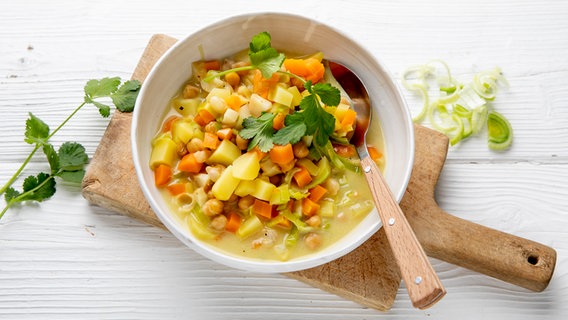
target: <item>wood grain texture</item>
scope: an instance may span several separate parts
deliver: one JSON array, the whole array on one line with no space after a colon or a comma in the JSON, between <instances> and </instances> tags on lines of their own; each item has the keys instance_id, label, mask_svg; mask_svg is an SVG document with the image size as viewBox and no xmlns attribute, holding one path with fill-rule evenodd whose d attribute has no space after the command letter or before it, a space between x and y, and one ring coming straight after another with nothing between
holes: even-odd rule
<instances>
[{"instance_id":1,"label":"wood grain texture","mask_svg":"<svg viewBox=\"0 0 568 320\"><path fill-rule=\"evenodd\" d=\"M36 114L53 128L82 101L82 88L88 79L109 76L130 77L151 35L160 32L180 38L222 18L241 13L273 11L305 15L331 25L359 41L389 69L398 81L405 67L435 59L445 59L459 80L467 81L473 72L500 66L511 85L501 90L491 106L509 117L515 131L514 147L503 154L488 151L482 136L451 148L435 191L437 204L446 212L472 222L551 246L558 252L557 269L548 287L539 294L434 258L430 260L449 293L435 307L425 311L413 309L402 285L389 312L379 312L286 276L257 274L225 268L192 252L164 230L96 206L90 206L78 187L59 183L57 194L47 202L13 208L0 221L0 319L235 319L495 319L504 320L565 319L568 315L568 232L568 199L568 60L568 6L564 1L488 0L382 1L369 0L310 2L296 0L255 2L212 0L207 3L212 10L203 10L190 1L166 0L160 2L118 1L2 1L0 12L0 182L6 181L31 149L21 140L28 111ZM110 121L87 107L51 140L56 146L68 140L81 142L92 157ZM24 176L48 169L40 154L24 172ZM403 90L413 112L421 105L414 95Z\"/></svg>"}]
</instances>

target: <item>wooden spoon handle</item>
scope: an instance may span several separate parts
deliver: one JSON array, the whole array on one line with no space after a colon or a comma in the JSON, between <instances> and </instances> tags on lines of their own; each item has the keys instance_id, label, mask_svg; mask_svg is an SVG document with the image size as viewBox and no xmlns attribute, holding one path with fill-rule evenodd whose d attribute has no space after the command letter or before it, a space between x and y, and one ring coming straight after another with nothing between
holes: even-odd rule
<instances>
[{"instance_id":1,"label":"wooden spoon handle","mask_svg":"<svg viewBox=\"0 0 568 320\"><path fill-rule=\"evenodd\" d=\"M406 285L409 295L414 307L421 309L429 308L443 297L446 291L431 265L417 238L392 194L377 166L369 156L360 159L364 174L367 180L378 211L388 240L400 270L402 278Z\"/></svg>"}]
</instances>

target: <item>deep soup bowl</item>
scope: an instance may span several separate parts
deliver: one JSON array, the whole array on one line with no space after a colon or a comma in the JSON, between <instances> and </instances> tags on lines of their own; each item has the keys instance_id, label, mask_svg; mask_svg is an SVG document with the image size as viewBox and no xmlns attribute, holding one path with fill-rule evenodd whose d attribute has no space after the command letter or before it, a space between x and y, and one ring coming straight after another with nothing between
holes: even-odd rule
<instances>
[{"instance_id":1,"label":"deep soup bowl","mask_svg":"<svg viewBox=\"0 0 568 320\"><path fill-rule=\"evenodd\" d=\"M372 142L383 137L386 162L383 174L395 198L400 202L409 181L414 158L414 145L413 126L409 110L397 85L382 63L361 45L337 30L322 23L300 16L276 13L264 13L235 16L215 23L193 33L178 42L161 57L144 81L136 103L132 121L131 141L134 164L141 188L152 209L167 228L182 242L205 257L230 267L257 272L279 273L296 271L314 267L331 261L352 251L374 234L382 225L375 208L352 230L339 240L311 254L283 261L251 259L228 254L196 238L170 210L154 182L153 173L149 165L152 141L160 127L171 99L191 76L191 63L198 60L224 58L246 48L254 35L266 30L271 34L273 47L279 50L306 54L322 51L326 59L341 62L358 75L367 88L373 108L373 118L367 138Z\"/></svg>"}]
</instances>

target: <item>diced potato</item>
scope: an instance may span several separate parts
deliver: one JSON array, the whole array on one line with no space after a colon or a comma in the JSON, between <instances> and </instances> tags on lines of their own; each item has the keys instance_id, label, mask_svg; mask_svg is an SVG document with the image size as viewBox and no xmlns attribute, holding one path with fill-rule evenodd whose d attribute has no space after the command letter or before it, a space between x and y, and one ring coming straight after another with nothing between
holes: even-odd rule
<instances>
[{"instance_id":1,"label":"diced potato","mask_svg":"<svg viewBox=\"0 0 568 320\"><path fill-rule=\"evenodd\" d=\"M206 98L209 102L211 99L211 98L215 96L222 99L224 102L224 99L231 95L231 91L229 89L225 88L213 88L209 93Z\"/></svg>"},{"instance_id":2,"label":"diced potato","mask_svg":"<svg viewBox=\"0 0 568 320\"><path fill-rule=\"evenodd\" d=\"M263 228L263 224L257 216L253 214L242 223L239 228L236 232L236 234L239 238L244 239L249 237L253 235L259 231Z\"/></svg>"},{"instance_id":3,"label":"diced potato","mask_svg":"<svg viewBox=\"0 0 568 320\"><path fill-rule=\"evenodd\" d=\"M254 180L241 180L239 184L234 192L237 196L243 197L251 194L255 189L255 184Z\"/></svg>"},{"instance_id":4,"label":"diced potato","mask_svg":"<svg viewBox=\"0 0 568 320\"><path fill-rule=\"evenodd\" d=\"M167 137L161 137L155 141L152 150L150 160L150 167L154 170L158 165L163 164L173 167L174 163L177 159L177 144L171 139Z\"/></svg>"},{"instance_id":5,"label":"diced potato","mask_svg":"<svg viewBox=\"0 0 568 320\"><path fill-rule=\"evenodd\" d=\"M292 102L292 107L298 106L303 98L299 90L296 86L292 86L287 89L287 91L291 93L293 97Z\"/></svg>"},{"instance_id":6,"label":"diced potato","mask_svg":"<svg viewBox=\"0 0 568 320\"><path fill-rule=\"evenodd\" d=\"M234 168L233 173L234 177L243 180L254 180L258 175L260 170L260 166L258 154L255 152L248 152L238 157L233 163Z\"/></svg>"},{"instance_id":7,"label":"diced potato","mask_svg":"<svg viewBox=\"0 0 568 320\"><path fill-rule=\"evenodd\" d=\"M231 164L241 155L241 151L235 144L228 140L222 140L217 148L206 161L207 164L222 164L226 166Z\"/></svg>"},{"instance_id":8,"label":"diced potato","mask_svg":"<svg viewBox=\"0 0 568 320\"><path fill-rule=\"evenodd\" d=\"M222 124L230 127L234 127L238 123L239 117L239 113L236 111L232 109L229 108L224 112L222 120Z\"/></svg>"},{"instance_id":9,"label":"diced potato","mask_svg":"<svg viewBox=\"0 0 568 320\"><path fill-rule=\"evenodd\" d=\"M196 124L194 122L179 120L173 123L171 131L172 133L172 137L175 142L181 142L186 145L191 139L195 137L195 132L200 128L196 128Z\"/></svg>"},{"instance_id":10,"label":"diced potato","mask_svg":"<svg viewBox=\"0 0 568 320\"><path fill-rule=\"evenodd\" d=\"M225 112L228 108L228 106L224 99L218 96L213 96L209 99L209 103L211 107L211 108L214 112L214 114L220 115L225 113Z\"/></svg>"},{"instance_id":11,"label":"diced potato","mask_svg":"<svg viewBox=\"0 0 568 320\"><path fill-rule=\"evenodd\" d=\"M196 114L197 110L197 109L201 103L201 99L199 98L183 99L185 98L180 98L173 100L172 105L173 108L183 116L185 117Z\"/></svg>"},{"instance_id":12,"label":"diced potato","mask_svg":"<svg viewBox=\"0 0 568 320\"><path fill-rule=\"evenodd\" d=\"M276 86L270 90L268 95L268 99L276 103L278 103L288 107L288 108L292 106L292 104L294 97L292 93L290 92L285 88L281 86Z\"/></svg>"},{"instance_id":13,"label":"diced potato","mask_svg":"<svg viewBox=\"0 0 568 320\"><path fill-rule=\"evenodd\" d=\"M241 180L234 177L233 174L233 166L228 166L221 174L221 175L213 185L211 190L216 199L223 201L225 201L229 199L239 184Z\"/></svg>"},{"instance_id":14,"label":"diced potato","mask_svg":"<svg viewBox=\"0 0 568 320\"><path fill-rule=\"evenodd\" d=\"M271 109L272 105L272 103L268 100L264 98L257 94L252 94L248 105L248 108L250 112L253 117L258 118L262 113L267 111Z\"/></svg>"},{"instance_id":15,"label":"diced potato","mask_svg":"<svg viewBox=\"0 0 568 320\"><path fill-rule=\"evenodd\" d=\"M267 181L260 179L256 179L254 180L255 184L255 188L251 195L261 200L268 201L270 200L273 192L276 188L277 187L273 184Z\"/></svg>"},{"instance_id":16,"label":"diced potato","mask_svg":"<svg viewBox=\"0 0 568 320\"><path fill-rule=\"evenodd\" d=\"M322 217L327 218L333 218L335 215L335 206L333 201L330 201L324 200L320 202L320 208L319 212Z\"/></svg>"}]
</instances>

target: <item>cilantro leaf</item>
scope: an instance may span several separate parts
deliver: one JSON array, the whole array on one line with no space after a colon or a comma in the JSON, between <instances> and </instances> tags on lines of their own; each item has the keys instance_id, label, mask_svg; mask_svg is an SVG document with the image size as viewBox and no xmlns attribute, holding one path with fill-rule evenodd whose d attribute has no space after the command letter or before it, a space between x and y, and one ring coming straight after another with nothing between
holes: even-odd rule
<instances>
[{"instance_id":1,"label":"cilantro leaf","mask_svg":"<svg viewBox=\"0 0 568 320\"><path fill-rule=\"evenodd\" d=\"M303 111L304 115L304 120L307 128L306 133L308 135L313 135L317 145L324 146L329 140L329 136L334 132L335 124L335 120L334 116L327 112L320 104L319 100L330 102L337 102L335 105L339 104L339 99L336 99L335 94L335 89L339 95L338 89L332 87L331 85L319 84L312 86L311 81L305 83L305 87L311 94L304 97L300 103L300 107Z\"/></svg>"},{"instance_id":2,"label":"cilantro leaf","mask_svg":"<svg viewBox=\"0 0 568 320\"><path fill-rule=\"evenodd\" d=\"M123 112L132 112L136 101L141 84L138 80L130 80L125 82L114 92L110 96L113 102L117 109Z\"/></svg>"},{"instance_id":3,"label":"cilantro leaf","mask_svg":"<svg viewBox=\"0 0 568 320\"><path fill-rule=\"evenodd\" d=\"M122 80L118 77L114 77L112 78L103 78L99 80L93 79L87 82L84 88L85 97L87 97L91 100L96 98L105 97L109 97L112 93L116 91Z\"/></svg>"},{"instance_id":4,"label":"cilantro leaf","mask_svg":"<svg viewBox=\"0 0 568 320\"><path fill-rule=\"evenodd\" d=\"M284 61L285 57L284 53L280 53L275 49L271 47L271 35L267 32L261 32L253 37L249 45L249 56L252 65L260 70L264 78L269 79L272 75L272 74L278 71Z\"/></svg>"},{"instance_id":5,"label":"cilantro leaf","mask_svg":"<svg viewBox=\"0 0 568 320\"><path fill-rule=\"evenodd\" d=\"M38 143L42 144L46 142L49 136L49 132L50 130L48 125L40 119L29 112L29 117L26 121L25 138L24 140L29 144L34 144Z\"/></svg>"},{"instance_id":6,"label":"cilantro leaf","mask_svg":"<svg viewBox=\"0 0 568 320\"><path fill-rule=\"evenodd\" d=\"M273 142L272 140L274 131L273 126L273 120L275 115L271 113L263 113L259 118L249 117L243 120L243 129L239 133L240 136L245 139L252 139L249 143L248 150L252 150L257 145L262 152L268 152L273 146Z\"/></svg>"},{"instance_id":7,"label":"cilantro leaf","mask_svg":"<svg viewBox=\"0 0 568 320\"><path fill-rule=\"evenodd\" d=\"M341 98L340 90L328 83L317 83L311 87L313 93L317 94L325 105L330 106L336 106L341 102Z\"/></svg>"},{"instance_id":8,"label":"cilantro leaf","mask_svg":"<svg viewBox=\"0 0 568 320\"><path fill-rule=\"evenodd\" d=\"M58 177L65 181L73 183L81 183L83 179L85 174L85 170L81 169L80 170L72 171L63 171L58 174Z\"/></svg>"},{"instance_id":9,"label":"cilantro leaf","mask_svg":"<svg viewBox=\"0 0 568 320\"><path fill-rule=\"evenodd\" d=\"M65 171L74 171L82 169L84 165L88 163L88 156L85 151L85 148L81 144L74 142L66 142L61 145L58 152L59 158L59 162L60 170Z\"/></svg>"},{"instance_id":10,"label":"cilantro leaf","mask_svg":"<svg viewBox=\"0 0 568 320\"><path fill-rule=\"evenodd\" d=\"M26 201L31 200L40 202L51 197L56 191L55 187L56 183L54 179L48 174L41 172L36 176L29 176L24 180L23 187L23 193L18 196L19 197L12 199L18 199L18 202Z\"/></svg>"},{"instance_id":11,"label":"cilantro leaf","mask_svg":"<svg viewBox=\"0 0 568 320\"><path fill-rule=\"evenodd\" d=\"M254 53L267 49L271 47L271 36L268 32L264 31L256 35L254 35L249 44L249 51Z\"/></svg>"},{"instance_id":12,"label":"cilantro leaf","mask_svg":"<svg viewBox=\"0 0 568 320\"><path fill-rule=\"evenodd\" d=\"M4 196L6 202L9 203L14 199L18 197L21 193L13 188L11 187L10 187L6 189Z\"/></svg>"},{"instance_id":13,"label":"cilantro leaf","mask_svg":"<svg viewBox=\"0 0 568 320\"><path fill-rule=\"evenodd\" d=\"M51 173L52 175L57 173L60 169L59 156L52 145L50 144L45 144L43 147L43 151L46 156L51 169Z\"/></svg>"},{"instance_id":14,"label":"cilantro leaf","mask_svg":"<svg viewBox=\"0 0 568 320\"><path fill-rule=\"evenodd\" d=\"M289 143L293 144L298 142L306 133L307 128L304 119L304 114L300 112L295 112L295 113L288 115L285 120L285 127L279 130L275 133L273 137L273 141L275 144L282 145Z\"/></svg>"},{"instance_id":15,"label":"cilantro leaf","mask_svg":"<svg viewBox=\"0 0 568 320\"><path fill-rule=\"evenodd\" d=\"M107 105L93 100L85 100L86 103L90 103L94 105L99 109L99 113L104 117L109 117L110 113L110 106ZM85 97L85 99L91 99L86 97Z\"/></svg>"}]
</instances>

